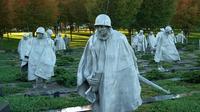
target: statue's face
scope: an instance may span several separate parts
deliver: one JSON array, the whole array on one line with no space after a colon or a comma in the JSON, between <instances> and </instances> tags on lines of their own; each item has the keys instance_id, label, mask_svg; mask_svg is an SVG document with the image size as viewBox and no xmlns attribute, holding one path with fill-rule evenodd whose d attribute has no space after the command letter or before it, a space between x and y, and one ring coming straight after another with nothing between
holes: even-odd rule
<instances>
[{"instance_id":1,"label":"statue's face","mask_svg":"<svg viewBox=\"0 0 200 112\"><path fill-rule=\"evenodd\" d=\"M29 38L25 36L24 35L23 39L26 40Z\"/></svg>"},{"instance_id":2,"label":"statue's face","mask_svg":"<svg viewBox=\"0 0 200 112\"><path fill-rule=\"evenodd\" d=\"M166 31L166 34L169 34L167 35L172 34L172 30L168 30L170 31Z\"/></svg>"},{"instance_id":3,"label":"statue's face","mask_svg":"<svg viewBox=\"0 0 200 112\"><path fill-rule=\"evenodd\" d=\"M51 38L52 35L48 33L47 36L48 34L47 38Z\"/></svg>"},{"instance_id":4,"label":"statue's face","mask_svg":"<svg viewBox=\"0 0 200 112\"><path fill-rule=\"evenodd\" d=\"M97 31L98 38L101 40L105 40L109 38L110 34L110 27L106 26L104 26L98 25L100 26L95 26L95 27Z\"/></svg>"},{"instance_id":5,"label":"statue's face","mask_svg":"<svg viewBox=\"0 0 200 112\"><path fill-rule=\"evenodd\" d=\"M181 30L181 34L184 34L183 30L182 32Z\"/></svg>"},{"instance_id":6,"label":"statue's face","mask_svg":"<svg viewBox=\"0 0 200 112\"><path fill-rule=\"evenodd\" d=\"M38 39L42 39L43 38L43 34L41 33L37 33L37 37Z\"/></svg>"}]
</instances>

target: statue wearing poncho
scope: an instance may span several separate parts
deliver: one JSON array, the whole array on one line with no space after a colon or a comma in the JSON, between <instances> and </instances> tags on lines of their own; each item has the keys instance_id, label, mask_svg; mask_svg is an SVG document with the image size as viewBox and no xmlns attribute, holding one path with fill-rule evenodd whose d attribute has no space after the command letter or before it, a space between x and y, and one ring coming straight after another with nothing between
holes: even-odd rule
<instances>
[{"instance_id":1,"label":"statue wearing poncho","mask_svg":"<svg viewBox=\"0 0 200 112\"><path fill-rule=\"evenodd\" d=\"M137 40L138 40L137 43L137 51L145 53L143 52L146 52L147 45L147 41L144 34L143 35L143 30L140 30L139 35L138 33Z\"/></svg>"},{"instance_id":2,"label":"statue wearing poncho","mask_svg":"<svg viewBox=\"0 0 200 112\"><path fill-rule=\"evenodd\" d=\"M138 77L139 74L137 66L136 59L134 52L128 42L125 36L117 31L112 30L109 23L105 29L109 30L106 38L101 38L99 32L104 31L99 28L103 26L95 25L97 29L94 35L92 35L88 41L81 59L78 70L77 77L78 93L92 103L93 103L93 111L98 112L123 112L136 110L138 106L142 104L142 101L140 95L141 89ZM102 14L97 17L96 22L98 24L97 19L105 17L103 20L110 19L107 15Z\"/></svg>"},{"instance_id":3,"label":"statue wearing poncho","mask_svg":"<svg viewBox=\"0 0 200 112\"><path fill-rule=\"evenodd\" d=\"M150 32L147 38L148 46L149 47L152 54L153 54L155 49L156 39L153 33L154 32Z\"/></svg>"},{"instance_id":4,"label":"statue wearing poncho","mask_svg":"<svg viewBox=\"0 0 200 112\"><path fill-rule=\"evenodd\" d=\"M55 44L55 47L56 51L65 50L66 48L65 42L64 41L61 35L61 33L59 33L54 40Z\"/></svg>"},{"instance_id":5,"label":"statue wearing poncho","mask_svg":"<svg viewBox=\"0 0 200 112\"><path fill-rule=\"evenodd\" d=\"M184 44L184 41L186 41L186 39L184 35L184 32L182 30L181 33L180 33L176 36L177 40L176 38L177 42L178 43Z\"/></svg>"},{"instance_id":6,"label":"statue wearing poncho","mask_svg":"<svg viewBox=\"0 0 200 112\"><path fill-rule=\"evenodd\" d=\"M180 60L180 57L175 45L172 39L171 38L172 28L169 26L168 25L165 29L165 31L159 35L157 42L156 50L154 58L155 62L159 63L163 61L167 62L178 61ZM159 65L158 70L162 71L166 71L165 70L162 66L163 65Z\"/></svg>"},{"instance_id":7,"label":"statue wearing poncho","mask_svg":"<svg viewBox=\"0 0 200 112\"><path fill-rule=\"evenodd\" d=\"M31 49L32 42L32 38L31 37L30 39L28 34L24 34L23 38L20 40L18 47L18 51L20 59L22 62L21 63L21 67L25 66L28 62L28 59L26 59L26 55L27 57Z\"/></svg>"},{"instance_id":8,"label":"statue wearing poncho","mask_svg":"<svg viewBox=\"0 0 200 112\"><path fill-rule=\"evenodd\" d=\"M29 58L28 73L28 80L36 80L36 89L38 86L38 80L40 79L45 80L49 80L51 78L55 64L56 60L56 57L51 45L48 40L43 27L39 27L36 31L37 34L37 38L34 38L32 42L32 48L30 52ZM44 86L45 88L45 85Z\"/></svg>"}]
</instances>

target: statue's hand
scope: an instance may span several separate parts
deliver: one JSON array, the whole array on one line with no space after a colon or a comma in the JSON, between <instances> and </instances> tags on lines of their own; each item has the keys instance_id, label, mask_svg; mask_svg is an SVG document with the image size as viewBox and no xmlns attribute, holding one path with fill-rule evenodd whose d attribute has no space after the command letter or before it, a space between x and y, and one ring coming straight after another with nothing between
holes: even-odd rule
<instances>
[{"instance_id":1,"label":"statue's hand","mask_svg":"<svg viewBox=\"0 0 200 112\"><path fill-rule=\"evenodd\" d=\"M99 80L94 78L89 79L87 80L90 86L97 86L99 82Z\"/></svg>"}]
</instances>

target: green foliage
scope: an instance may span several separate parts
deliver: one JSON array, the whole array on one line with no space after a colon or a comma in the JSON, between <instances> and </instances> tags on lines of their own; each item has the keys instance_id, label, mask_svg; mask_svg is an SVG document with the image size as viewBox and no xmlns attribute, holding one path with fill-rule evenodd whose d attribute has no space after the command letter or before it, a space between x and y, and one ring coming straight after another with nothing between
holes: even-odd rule
<instances>
[{"instance_id":1,"label":"green foliage","mask_svg":"<svg viewBox=\"0 0 200 112\"><path fill-rule=\"evenodd\" d=\"M196 66L200 66L200 59L198 59L197 62Z\"/></svg>"},{"instance_id":2,"label":"green foliage","mask_svg":"<svg viewBox=\"0 0 200 112\"><path fill-rule=\"evenodd\" d=\"M2 49L7 51L11 50L9 51L16 50L17 50L18 45L19 41L20 40L15 39L11 39L9 40L5 39L1 39L0 42L0 49Z\"/></svg>"},{"instance_id":3,"label":"green foliage","mask_svg":"<svg viewBox=\"0 0 200 112\"><path fill-rule=\"evenodd\" d=\"M73 57L61 55L62 54L57 54L57 59L58 59L56 63L56 65L61 66L68 65L72 64L75 60Z\"/></svg>"},{"instance_id":4,"label":"green foliage","mask_svg":"<svg viewBox=\"0 0 200 112\"><path fill-rule=\"evenodd\" d=\"M134 24L139 28L149 28L154 29L160 27L162 27L168 24L169 24L170 21L175 11L176 5L176 0L144 0L137 15L136 16L136 20Z\"/></svg>"},{"instance_id":5,"label":"green foliage","mask_svg":"<svg viewBox=\"0 0 200 112\"><path fill-rule=\"evenodd\" d=\"M179 0L176 8L176 13L173 18L172 21L173 25L174 25L179 28L181 28L186 31L184 32L186 33L192 29L197 28L199 28L200 22L200 17L199 13L200 7L200 1L196 0Z\"/></svg>"},{"instance_id":6,"label":"green foliage","mask_svg":"<svg viewBox=\"0 0 200 112\"><path fill-rule=\"evenodd\" d=\"M2 97L1 96L0 101L8 101L11 107L11 111L14 112L31 112L48 111L50 109L60 109L75 106L79 106L89 104L88 102L81 97L77 95L70 95L66 97L60 97L56 98L46 97L39 96L33 97L15 96L6 97Z\"/></svg>"},{"instance_id":7,"label":"green foliage","mask_svg":"<svg viewBox=\"0 0 200 112\"><path fill-rule=\"evenodd\" d=\"M141 58L141 59L148 60L152 60L153 59L153 55L149 53L149 54L142 55Z\"/></svg>"},{"instance_id":8,"label":"green foliage","mask_svg":"<svg viewBox=\"0 0 200 112\"><path fill-rule=\"evenodd\" d=\"M3 33L4 33L10 28L11 28L13 22L12 19L12 10L11 1L5 0L1 0L0 3L0 17L1 15L0 22L1 20L0 27L0 37L4 36L3 35Z\"/></svg>"},{"instance_id":9,"label":"green foliage","mask_svg":"<svg viewBox=\"0 0 200 112\"><path fill-rule=\"evenodd\" d=\"M187 45L185 48L186 52L187 51L193 52L191 51L197 50L194 48L197 48L193 45Z\"/></svg>"},{"instance_id":10,"label":"green foliage","mask_svg":"<svg viewBox=\"0 0 200 112\"><path fill-rule=\"evenodd\" d=\"M179 50L183 49L186 45L179 43L177 43L176 46L177 49Z\"/></svg>"},{"instance_id":11,"label":"green foliage","mask_svg":"<svg viewBox=\"0 0 200 112\"><path fill-rule=\"evenodd\" d=\"M124 1L120 0L110 0L109 8L108 13L110 16L112 20L112 22L114 27L123 28L130 28L132 25L135 19L135 17L143 1L144 0L122 0Z\"/></svg>"},{"instance_id":12,"label":"green foliage","mask_svg":"<svg viewBox=\"0 0 200 112\"><path fill-rule=\"evenodd\" d=\"M66 25L70 25L70 30L73 30L73 25L75 22L77 26L78 25L84 24L88 22L88 17L85 5L85 1L87 0L59 0L58 9L59 7L59 13L60 13L58 18L57 21L57 25L61 24L59 23L64 23Z\"/></svg>"},{"instance_id":13,"label":"green foliage","mask_svg":"<svg viewBox=\"0 0 200 112\"><path fill-rule=\"evenodd\" d=\"M28 88L32 87L31 83L20 83L14 88L9 88L6 86L3 88L3 92L7 95L3 97L0 97L0 101L8 101L11 107L11 111L16 112L34 112L47 111L50 109L59 109L69 107L90 104L85 99L76 94L70 95L66 97L60 97L56 98L37 96L33 97L15 96L11 96L16 93L22 92ZM199 94L196 94L189 97L181 98L176 100L172 100L157 102L140 106L136 111L137 112L194 112L199 112L200 98ZM147 78L151 80L156 80L155 83L168 90L168 89L173 93L183 93L193 91L200 90L200 83L190 83L182 81L176 81L162 80L164 79L173 77L182 76L183 72L170 74L169 73L163 74L165 76L161 76L161 73L155 70L147 73ZM65 85L71 85L76 86L76 78L77 66L81 56L83 49L73 49L74 51L70 56L66 56L60 55L57 56L58 61L62 62L67 57L70 64L64 65L68 67L63 68L58 66L55 71L55 79L57 76L57 74L60 74L59 78L64 86L66 82L71 82ZM16 64L17 60L13 62L1 61L0 64L0 82L6 83L15 82L19 77L20 68L12 65ZM158 95L162 95L163 93L147 85L142 84L142 97L147 98ZM16 52L8 52L4 53L0 53L1 60L14 59L18 59ZM12 45L11 40L5 42L4 45L7 45L7 48L10 49L15 48L14 42ZM155 65L155 61L151 60L150 66ZM191 53L191 52L183 52L186 54ZM199 53L198 52L192 52L192 54ZM5 44L10 41L9 45ZM195 74L190 71L189 73ZM81 37L77 37L77 41L78 39ZM197 76L196 79L200 79ZM170 64L166 66L171 66ZM78 42L73 42L76 43Z\"/></svg>"},{"instance_id":14,"label":"green foliage","mask_svg":"<svg viewBox=\"0 0 200 112\"><path fill-rule=\"evenodd\" d=\"M145 77L150 80L161 80L168 79L176 77L181 77L179 76L183 73L182 72L168 73L164 73L157 70L153 70L148 72L145 74Z\"/></svg>"},{"instance_id":15,"label":"green foliage","mask_svg":"<svg viewBox=\"0 0 200 112\"><path fill-rule=\"evenodd\" d=\"M24 72L26 73L19 73L16 75L20 77L17 79L18 81L27 82L28 80L28 71Z\"/></svg>"},{"instance_id":16,"label":"green foliage","mask_svg":"<svg viewBox=\"0 0 200 112\"><path fill-rule=\"evenodd\" d=\"M0 78L0 82L16 82L17 78L18 80L20 76L19 73L20 73L19 68L14 67L10 66L6 67L0 67L0 75L1 73Z\"/></svg>"},{"instance_id":17,"label":"green foliage","mask_svg":"<svg viewBox=\"0 0 200 112\"><path fill-rule=\"evenodd\" d=\"M200 90L200 84L197 84L187 83L183 81L178 81L164 80L159 80L155 82L157 83L155 84L157 84L166 89L171 91L173 94L177 94L190 92L193 91Z\"/></svg>"},{"instance_id":18,"label":"green foliage","mask_svg":"<svg viewBox=\"0 0 200 112\"><path fill-rule=\"evenodd\" d=\"M55 71L55 77L56 81L58 84L63 85L67 87L72 87L76 86L76 75L75 75L68 71L64 68L56 68Z\"/></svg>"},{"instance_id":19,"label":"green foliage","mask_svg":"<svg viewBox=\"0 0 200 112\"><path fill-rule=\"evenodd\" d=\"M188 72L184 72L181 77L182 78L184 78L182 80L186 82L193 83L200 83L200 71L192 71Z\"/></svg>"},{"instance_id":20,"label":"green foliage","mask_svg":"<svg viewBox=\"0 0 200 112\"><path fill-rule=\"evenodd\" d=\"M194 41L198 42L198 41L200 38L200 33L196 32L190 32L190 34L188 40L191 41L191 40Z\"/></svg>"},{"instance_id":21,"label":"green foliage","mask_svg":"<svg viewBox=\"0 0 200 112\"><path fill-rule=\"evenodd\" d=\"M17 0L13 1L13 7L15 15L14 21L16 21L14 25L16 27L14 28L19 28L30 31L34 32L35 31L37 27L41 26L45 27L49 27L54 25L56 21L58 13L57 0L25 0L25 1L20 0Z\"/></svg>"},{"instance_id":22,"label":"green foliage","mask_svg":"<svg viewBox=\"0 0 200 112\"><path fill-rule=\"evenodd\" d=\"M155 59L153 59L149 61L149 64L153 65L157 65L157 63L153 60Z\"/></svg>"},{"instance_id":23,"label":"green foliage","mask_svg":"<svg viewBox=\"0 0 200 112\"><path fill-rule=\"evenodd\" d=\"M3 87L2 92L3 90L3 95L10 95L23 92L28 88L23 88L19 87L15 88Z\"/></svg>"},{"instance_id":24,"label":"green foliage","mask_svg":"<svg viewBox=\"0 0 200 112\"><path fill-rule=\"evenodd\" d=\"M180 112L190 112L191 107L188 107L187 103L191 106L193 107L193 111L196 112L198 112L198 104L196 106L196 103L199 103L200 103L200 102L196 101L197 100L199 99L199 94L195 94L189 97L186 97L174 100L168 100L156 102L150 104L146 104L139 107L136 111L137 112ZM178 81L162 80L157 80L159 81L155 81L155 83L167 90L170 90L171 93L174 94L188 93L192 91L195 91L200 90L200 85L198 84L192 84ZM154 96L160 95L164 95L163 92L159 91L156 89L149 86L143 84L142 87L142 97L148 98ZM158 106L158 104L162 103L162 104ZM185 109L182 109L183 108ZM184 110L186 111L183 111Z\"/></svg>"},{"instance_id":25,"label":"green foliage","mask_svg":"<svg viewBox=\"0 0 200 112\"><path fill-rule=\"evenodd\" d=\"M94 21L97 15L102 13L106 14L107 13L111 18L112 24L114 27L118 27L121 28L121 27L125 28L129 28L133 22L136 14L143 0L122 0L109 0L109 3L108 0L96 0L90 1L92 0L87 0L87 2L86 4L88 16L91 23L94 24Z\"/></svg>"},{"instance_id":26,"label":"green foliage","mask_svg":"<svg viewBox=\"0 0 200 112\"><path fill-rule=\"evenodd\" d=\"M200 108L200 95L198 94L194 94L194 95L179 99L175 100L170 100L157 102L150 104L143 105L136 110L136 112L199 112Z\"/></svg>"},{"instance_id":27,"label":"green foliage","mask_svg":"<svg viewBox=\"0 0 200 112\"><path fill-rule=\"evenodd\" d=\"M73 32L74 35L77 35L86 36L87 38L91 36L91 33L87 32Z\"/></svg>"},{"instance_id":28,"label":"green foliage","mask_svg":"<svg viewBox=\"0 0 200 112\"><path fill-rule=\"evenodd\" d=\"M151 71L146 73L145 77L150 80L155 80L166 79L167 78L166 74L163 73L158 71L159 70L153 70Z\"/></svg>"},{"instance_id":29,"label":"green foliage","mask_svg":"<svg viewBox=\"0 0 200 112\"><path fill-rule=\"evenodd\" d=\"M173 62L163 62L163 67L165 68L169 68L173 67Z\"/></svg>"}]
</instances>

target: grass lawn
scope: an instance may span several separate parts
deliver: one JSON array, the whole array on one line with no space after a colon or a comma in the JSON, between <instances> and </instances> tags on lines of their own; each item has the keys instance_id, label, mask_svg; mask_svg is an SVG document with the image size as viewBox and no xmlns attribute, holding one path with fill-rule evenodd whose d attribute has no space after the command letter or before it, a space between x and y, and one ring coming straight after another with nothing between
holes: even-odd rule
<instances>
[{"instance_id":1,"label":"grass lawn","mask_svg":"<svg viewBox=\"0 0 200 112\"><path fill-rule=\"evenodd\" d=\"M164 101L156 102L151 104L147 104L143 105L136 110L136 112L199 112L200 108L200 95L198 94L194 94L194 95L186 97L180 99Z\"/></svg>"},{"instance_id":2,"label":"grass lawn","mask_svg":"<svg viewBox=\"0 0 200 112\"><path fill-rule=\"evenodd\" d=\"M3 88L4 97L0 97L0 102L6 101L10 104L12 112L33 112L46 111L52 109L59 109L68 107L86 105L90 103L75 93L69 95L64 97L56 97L56 98L45 96L37 96L31 97L16 95L15 94L23 92L28 89L32 87L31 83L21 81L17 80L20 78L20 71L19 64L18 55L16 51L18 45L19 39L23 33L16 33L14 37L16 39L6 39L0 40L0 51L4 50L0 54L0 83L5 85ZM60 77L52 79L57 80L63 79L62 81L68 83L60 83L66 86L73 87L77 87L73 84L76 83L76 75L78 64L80 60L83 50L83 48L88 40L89 32L81 32L79 33L73 33L73 40L70 44L71 49L72 47L71 53L62 54L57 56L56 70L59 70L54 74ZM135 112L199 112L200 108L200 94L194 94L194 95L174 100L169 100L156 102L149 104L145 104L139 107ZM177 71L173 73L162 74L156 71L152 71L147 73L145 77L151 80L154 80L155 83L170 91L175 94L188 92L195 91L200 91L200 83L190 83L182 81L171 81L167 79L170 78L179 77L187 71ZM159 95L163 95L165 94L145 84L141 83L142 89L142 95L141 93L142 98L147 98ZM198 50L193 50L194 46L193 44L189 47L193 47L191 48L185 49L181 55L184 59L191 59L191 53L195 55L198 58L192 60L196 60L200 59L200 54ZM156 69L156 64L150 59L154 56L147 55L140 57L144 60L149 60L150 58L149 65L150 67ZM192 33L193 38L199 38L200 33ZM11 87L7 85L9 83L19 83L15 87ZM174 66L170 63L165 63L164 67L170 67ZM143 64L138 64L139 68L143 68ZM199 64L197 63L190 65L196 66ZM184 46L188 48L188 45Z\"/></svg>"},{"instance_id":3,"label":"grass lawn","mask_svg":"<svg viewBox=\"0 0 200 112\"><path fill-rule=\"evenodd\" d=\"M40 96L34 97L16 96L12 96L0 97L0 101L8 101L11 107L11 111L14 112L34 112L45 111L51 109L57 109L62 108L71 107L79 105L86 105L89 103L77 94L73 94L66 97L55 98L51 97Z\"/></svg>"}]
</instances>

